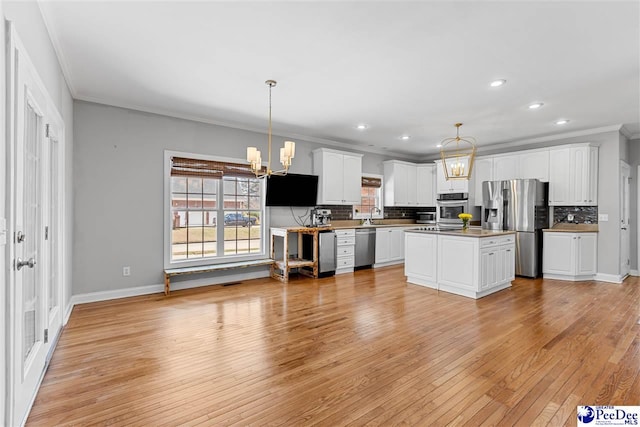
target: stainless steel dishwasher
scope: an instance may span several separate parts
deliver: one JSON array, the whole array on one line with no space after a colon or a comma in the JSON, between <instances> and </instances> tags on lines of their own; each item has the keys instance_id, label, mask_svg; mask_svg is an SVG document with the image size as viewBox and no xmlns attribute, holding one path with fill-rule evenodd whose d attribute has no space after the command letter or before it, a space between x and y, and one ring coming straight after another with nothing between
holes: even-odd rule
<instances>
[{"instance_id":1,"label":"stainless steel dishwasher","mask_svg":"<svg viewBox=\"0 0 640 427\"><path fill-rule=\"evenodd\" d=\"M375 242L376 232L375 228L359 228L355 230L355 262L354 266L357 268L360 267L373 265L375 261Z\"/></svg>"}]
</instances>

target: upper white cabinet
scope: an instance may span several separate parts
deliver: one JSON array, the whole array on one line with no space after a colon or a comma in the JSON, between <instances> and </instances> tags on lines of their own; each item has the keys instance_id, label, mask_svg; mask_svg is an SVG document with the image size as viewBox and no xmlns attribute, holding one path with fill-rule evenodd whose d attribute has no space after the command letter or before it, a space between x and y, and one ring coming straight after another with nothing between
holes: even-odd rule
<instances>
[{"instance_id":1,"label":"upper white cabinet","mask_svg":"<svg viewBox=\"0 0 640 427\"><path fill-rule=\"evenodd\" d=\"M549 193L549 205L583 205L590 206L597 205L598 157L598 148L590 145L573 145L554 148L549 149L550 168Z\"/></svg>"},{"instance_id":2,"label":"upper white cabinet","mask_svg":"<svg viewBox=\"0 0 640 427\"><path fill-rule=\"evenodd\" d=\"M541 150L529 150L514 154L494 156L493 160L494 174L493 180L530 179L538 179L544 182L549 182L549 149Z\"/></svg>"},{"instance_id":3,"label":"upper white cabinet","mask_svg":"<svg viewBox=\"0 0 640 427\"><path fill-rule=\"evenodd\" d=\"M417 197L417 206L436 206L435 176L436 170L435 164L424 164L416 166Z\"/></svg>"},{"instance_id":4,"label":"upper white cabinet","mask_svg":"<svg viewBox=\"0 0 640 427\"><path fill-rule=\"evenodd\" d=\"M547 182L549 181L549 151L545 149L546 150L535 150L525 151L518 155L519 161L518 165L519 171L519 179L539 179L540 181Z\"/></svg>"},{"instance_id":5,"label":"upper white cabinet","mask_svg":"<svg viewBox=\"0 0 640 427\"><path fill-rule=\"evenodd\" d=\"M469 181L465 179L454 179L446 180L444 169L442 164L442 160L436 160L436 184L437 194L450 193L469 193Z\"/></svg>"},{"instance_id":6,"label":"upper white cabinet","mask_svg":"<svg viewBox=\"0 0 640 427\"><path fill-rule=\"evenodd\" d=\"M361 197L362 161L362 155L353 153L345 152L323 148L313 150L313 173L319 176L318 194L317 203L338 205L342 204L351 205L360 203Z\"/></svg>"},{"instance_id":7,"label":"upper white cabinet","mask_svg":"<svg viewBox=\"0 0 640 427\"><path fill-rule=\"evenodd\" d=\"M494 171L494 180L500 181L504 180L519 179L519 155L509 155L505 156L498 156L494 157L493 163Z\"/></svg>"},{"instance_id":8,"label":"upper white cabinet","mask_svg":"<svg viewBox=\"0 0 640 427\"><path fill-rule=\"evenodd\" d=\"M434 165L419 165L401 161L392 160L383 162L384 168L384 206L435 206L434 187Z\"/></svg>"},{"instance_id":9,"label":"upper white cabinet","mask_svg":"<svg viewBox=\"0 0 640 427\"><path fill-rule=\"evenodd\" d=\"M476 158L473 168L473 185L474 191L469 196L471 206L481 206L483 201L482 186L483 182L496 180L494 178L494 173L493 164L494 160L491 156L487 158Z\"/></svg>"}]
</instances>

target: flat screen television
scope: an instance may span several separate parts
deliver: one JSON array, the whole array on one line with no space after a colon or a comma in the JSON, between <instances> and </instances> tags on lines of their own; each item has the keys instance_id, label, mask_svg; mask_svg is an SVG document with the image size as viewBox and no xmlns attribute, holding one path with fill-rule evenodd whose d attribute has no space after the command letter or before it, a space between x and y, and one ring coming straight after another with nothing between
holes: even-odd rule
<instances>
[{"instance_id":1,"label":"flat screen television","mask_svg":"<svg viewBox=\"0 0 640 427\"><path fill-rule=\"evenodd\" d=\"M272 176L267 178L266 201L266 206L316 206L318 183L318 176L314 175L292 174L288 174L284 176Z\"/></svg>"}]
</instances>

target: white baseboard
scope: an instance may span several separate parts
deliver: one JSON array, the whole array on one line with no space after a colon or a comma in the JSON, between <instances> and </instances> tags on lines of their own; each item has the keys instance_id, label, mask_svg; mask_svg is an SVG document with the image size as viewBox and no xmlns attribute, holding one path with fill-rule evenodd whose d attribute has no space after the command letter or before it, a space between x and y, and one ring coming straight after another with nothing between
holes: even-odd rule
<instances>
[{"instance_id":1,"label":"white baseboard","mask_svg":"<svg viewBox=\"0 0 640 427\"><path fill-rule=\"evenodd\" d=\"M594 275L594 280L599 281L620 284L622 283L625 277L619 275L609 274L600 273L596 273L595 277Z\"/></svg>"},{"instance_id":2,"label":"white baseboard","mask_svg":"<svg viewBox=\"0 0 640 427\"><path fill-rule=\"evenodd\" d=\"M67 322L72 310L75 305L109 300L164 292L164 284L155 284L145 286L105 291L94 292L82 294L73 295L67 308L65 316L65 325ZM210 277L191 280L179 281L172 281L171 286L171 291L187 289L235 282L261 278L269 277L269 270L263 270L252 272L244 272L240 274L234 274L217 277Z\"/></svg>"},{"instance_id":3,"label":"white baseboard","mask_svg":"<svg viewBox=\"0 0 640 427\"><path fill-rule=\"evenodd\" d=\"M640 271L638 270L632 270L634 269L630 270L630 275L633 276L640 276Z\"/></svg>"}]
</instances>

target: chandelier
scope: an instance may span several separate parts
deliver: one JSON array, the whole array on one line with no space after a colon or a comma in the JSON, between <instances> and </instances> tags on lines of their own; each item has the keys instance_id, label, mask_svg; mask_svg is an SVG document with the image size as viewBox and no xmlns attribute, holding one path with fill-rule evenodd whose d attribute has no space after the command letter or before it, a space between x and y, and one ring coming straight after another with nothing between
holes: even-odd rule
<instances>
[{"instance_id":1,"label":"chandelier","mask_svg":"<svg viewBox=\"0 0 640 427\"><path fill-rule=\"evenodd\" d=\"M280 159L283 169L274 172L271 168L272 124L271 90L278 83L274 80L268 80L264 82L269 86L269 105L268 128L268 159L266 169L263 171L261 153L256 147L247 147L247 161L251 164L251 169L257 178L261 178L268 177L272 175L286 175L295 155L295 142L285 140L284 147L280 148Z\"/></svg>"},{"instance_id":2,"label":"chandelier","mask_svg":"<svg viewBox=\"0 0 640 427\"><path fill-rule=\"evenodd\" d=\"M456 123L456 138L447 138L442 141L440 152L445 176L446 180L457 179L470 179L476 150L475 143L475 139L470 137L459 137L459 129L463 123Z\"/></svg>"}]
</instances>

